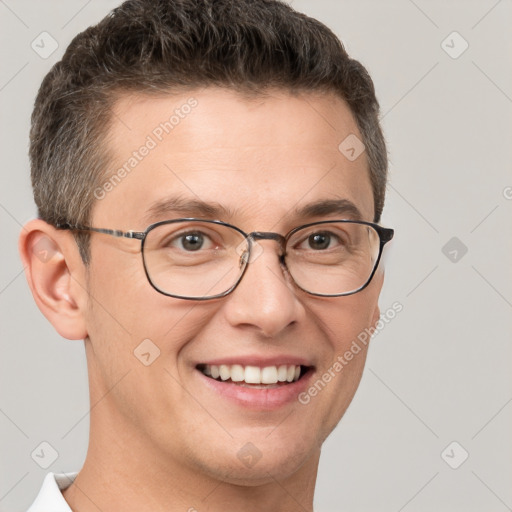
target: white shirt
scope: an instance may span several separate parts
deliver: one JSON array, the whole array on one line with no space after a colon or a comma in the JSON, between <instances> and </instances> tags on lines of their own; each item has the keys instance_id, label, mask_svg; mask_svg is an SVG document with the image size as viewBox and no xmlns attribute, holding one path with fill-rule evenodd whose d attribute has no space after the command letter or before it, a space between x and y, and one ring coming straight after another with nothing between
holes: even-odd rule
<instances>
[{"instance_id":1,"label":"white shirt","mask_svg":"<svg viewBox=\"0 0 512 512\"><path fill-rule=\"evenodd\" d=\"M55 474L51 472L46 475L39 493L37 497L27 512L73 512L64 498L61 491L65 490L75 479L79 472Z\"/></svg>"}]
</instances>

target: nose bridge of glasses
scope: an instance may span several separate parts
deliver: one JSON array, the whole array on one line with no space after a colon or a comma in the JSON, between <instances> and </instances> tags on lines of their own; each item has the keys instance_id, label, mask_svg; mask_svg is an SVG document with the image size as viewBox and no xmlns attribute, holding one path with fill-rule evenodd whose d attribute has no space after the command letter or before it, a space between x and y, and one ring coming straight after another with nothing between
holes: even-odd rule
<instances>
[{"instance_id":1,"label":"nose bridge of glasses","mask_svg":"<svg viewBox=\"0 0 512 512\"><path fill-rule=\"evenodd\" d=\"M278 242L279 246L280 246L281 252L284 252L285 242L286 244L286 238L282 235L278 233L272 232L257 232L253 232L248 235L248 239L249 238L254 241L263 240L272 240Z\"/></svg>"}]
</instances>

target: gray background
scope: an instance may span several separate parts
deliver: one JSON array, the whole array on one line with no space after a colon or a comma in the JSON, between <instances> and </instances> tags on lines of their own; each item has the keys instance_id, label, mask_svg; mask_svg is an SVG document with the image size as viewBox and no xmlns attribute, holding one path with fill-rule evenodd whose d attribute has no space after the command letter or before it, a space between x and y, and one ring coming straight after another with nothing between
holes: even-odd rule
<instances>
[{"instance_id":1,"label":"gray background","mask_svg":"<svg viewBox=\"0 0 512 512\"><path fill-rule=\"evenodd\" d=\"M317 511L512 511L512 399L511 344L512 178L510 167L512 92L511 37L512 6L510 1L482 0L478 1L414 0L375 1L293 0L292 6L327 23L342 39L351 55L365 63L375 81L391 157L391 178L383 224L396 228L396 238L387 256L387 277L380 308L384 311L398 300L404 308L375 338L361 386L347 414L324 446L315 501ZM23 511L32 502L47 471L78 471L86 455L89 407L83 342L61 340L35 306L26 284L16 246L20 225L35 215L30 186L27 152L29 120L34 97L41 80L75 34L103 17L118 1L28 1L0 0L0 38L1 168L0 207L2 262L0 269L1 343L0 370L0 511ZM58 459L47 469L40 468L30 455L45 440L58 452ZM45 30L58 42L58 49L45 60L30 47ZM470 47L455 59L466 40ZM456 469L449 467L460 464L466 451L470 457Z\"/></svg>"}]
</instances>

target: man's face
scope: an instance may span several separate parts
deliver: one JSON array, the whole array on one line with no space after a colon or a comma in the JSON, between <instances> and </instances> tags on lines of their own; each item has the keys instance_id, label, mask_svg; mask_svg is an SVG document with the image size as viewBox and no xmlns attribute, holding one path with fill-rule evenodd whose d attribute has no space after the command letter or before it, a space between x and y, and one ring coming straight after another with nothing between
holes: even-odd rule
<instances>
[{"instance_id":1,"label":"man's face","mask_svg":"<svg viewBox=\"0 0 512 512\"><path fill-rule=\"evenodd\" d=\"M91 260L87 284L91 297L86 313L88 338L86 345L93 404L98 401L91 414L93 432L114 430L120 445L164 470L180 467L236 482L262 482L274 476L284 477L315 463L322 443L345 412L359 383L367 351L363 349L305 405L296 398L316 382L350 346L360 332L377 320L382 275L379 271L366 289L351 296L328 298L311 296L295 287L279 262L279 245L273 240L258 241L262 253L251 262L239 286L228 296L212 300L192 301L169 297L155 291L144 274L139 241L93 233L91 241ZM373 199L365 154L350 162L337 147L351 133L361 137L347 105L332 95L292 96L278 90L265 99L245 99L230 91L212 88L181 95L156 97L125 96L117 103L108 145L112 154L112 171L122 167L150 138L157 144L95 204L92 223L94 227L143 231L152 222L185 217L216 218L200 210L161 208L156 217L146 217L153 204L171 198L210 203L225 210L220 219L246 231L273 231L284 235L296 226L316 221L352 217L335 212L313 217L296 216L295 210L321 200L343 199L353 203L367 222L373 220ZM232 382L218 382L200 372L201 365L223 363L259 366L301 365L310 369L298 382L250 389ZM157 128L177 109L181 115L169 133ZM146 365L134 354L144 348ZM181 108L192 97L193 108Z\"/></svg>"}]
</instances>

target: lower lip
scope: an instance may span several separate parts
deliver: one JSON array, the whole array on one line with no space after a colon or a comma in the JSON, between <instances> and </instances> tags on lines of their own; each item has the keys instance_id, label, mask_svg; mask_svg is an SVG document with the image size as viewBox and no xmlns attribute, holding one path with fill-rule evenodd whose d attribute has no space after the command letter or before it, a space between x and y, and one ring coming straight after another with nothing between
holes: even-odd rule
<instances>
[{"instance_id":1,"label":"lower lip","mask_svg":"<svg viewBox=\"0 0 512 512\"><path fill-rule=\"evenodd\" d=\"M267 411L277 409L294 402L298 402L298 395L306 389L311 378L314 372L311 369L297 381L275 387L263 388L252 388L228 382L218 381L203 374L200 370L196 370L203 382L212 390L240 406Z\"/></svg>"}]
</instances>

